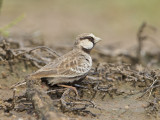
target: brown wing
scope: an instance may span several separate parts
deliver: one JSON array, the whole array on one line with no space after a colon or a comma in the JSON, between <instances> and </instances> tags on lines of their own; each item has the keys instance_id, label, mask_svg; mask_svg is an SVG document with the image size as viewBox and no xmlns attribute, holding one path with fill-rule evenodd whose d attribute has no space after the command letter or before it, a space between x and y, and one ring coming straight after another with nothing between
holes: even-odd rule
<instances>
[{"instance_id":1,"label":"brown wing","mask_svg":"<svg viewBox=\"0 0 160 120\"><path fill-rule=\"evenodd\" d=\"M74 50L65 55L46 65L40 69L36 72L31 75L34 78L52 77L59 77L63 78L64 77L66 78L71 77L75 77L80 76L87 73L91 68L92 64L91 58L90 56L81 52L75 51ZM85 56L87 55L87 57Z\"/></svg>"}]
</instances>

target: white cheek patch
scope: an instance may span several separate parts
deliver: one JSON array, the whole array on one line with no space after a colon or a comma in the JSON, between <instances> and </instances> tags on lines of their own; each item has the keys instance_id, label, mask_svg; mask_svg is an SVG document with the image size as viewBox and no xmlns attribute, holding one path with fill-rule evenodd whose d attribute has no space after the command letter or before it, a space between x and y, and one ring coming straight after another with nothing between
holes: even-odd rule
<instances>
[{"instance_id":1,"label":"white cheek patch","mask_svg":"<svg viewBox=\"0 0 160 120\"><path fill-rule=\"evenodd\" d=\"M86 49L92 49L93 47L93 43L87 39L86 40L82 40L80 43L80 47L81 46Z\"/></svg>"}]
</instances>

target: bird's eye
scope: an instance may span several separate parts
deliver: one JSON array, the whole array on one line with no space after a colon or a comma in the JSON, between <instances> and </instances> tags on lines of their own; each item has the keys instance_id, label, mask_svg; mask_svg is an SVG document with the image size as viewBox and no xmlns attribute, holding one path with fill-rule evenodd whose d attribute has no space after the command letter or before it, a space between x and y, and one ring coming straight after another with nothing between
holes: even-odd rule
<instances>
[{"instance_id":1,"label":"bird's eye","mask_svg":"<svg viewBox=\"0 0 160 120\"><path fill-rule=\"evenodd\" d=\"M92 42L94 42L94 38L90 36L87 36L80 38L80 40L83 40L87 39L91 41Z\"/></svg>"}]
</instances>

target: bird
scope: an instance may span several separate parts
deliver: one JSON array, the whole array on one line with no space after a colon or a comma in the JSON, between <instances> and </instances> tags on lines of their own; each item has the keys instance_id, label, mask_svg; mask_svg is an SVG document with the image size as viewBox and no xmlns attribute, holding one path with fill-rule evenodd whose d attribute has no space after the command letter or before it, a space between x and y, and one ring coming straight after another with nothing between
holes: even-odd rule
<instances>
[{"instance_id":1,"label":"bird","mask_svg":"<svg viewBox=\"0 0 160 120\"><path fill-rule=\"evenodd\" d=\"M47 64L35 72L29 75L29 78L32 79L38 79L47 78L48 84L52 85L61 85L64 87L66 86L62 84L71 83L72 83L81 79L85 78L91 69L92 65L92 59L90 55L90 53L91 51L98 42L101 41L101 38L95 36L94 34L90 33L84 33L77 36L72 50L69 52L57 58L51 62Z\"/></svg>"}]
</instances>

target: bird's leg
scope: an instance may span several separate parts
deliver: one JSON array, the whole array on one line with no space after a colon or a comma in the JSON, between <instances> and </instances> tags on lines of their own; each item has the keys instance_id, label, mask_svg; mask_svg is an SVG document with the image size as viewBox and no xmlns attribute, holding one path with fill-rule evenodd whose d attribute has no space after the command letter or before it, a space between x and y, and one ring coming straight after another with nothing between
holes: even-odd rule
<instances>
[{"instance_id":1,"label":"bird's leg","mask_svg":"<svg viewBox=\"0 0 160 120\"><path fill-rule=\"evenodd\" d=\"M73 90L76 94L77 96L75 97L78 97L78 92L76 88L76 87L65 85L57 85L59 86L69 88Z\"/></svg>"}]
</instances>

